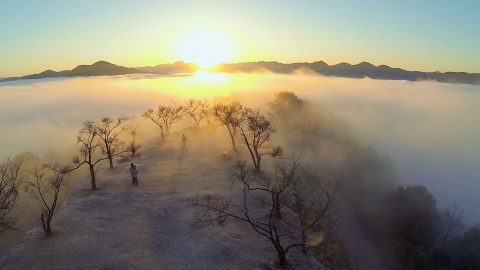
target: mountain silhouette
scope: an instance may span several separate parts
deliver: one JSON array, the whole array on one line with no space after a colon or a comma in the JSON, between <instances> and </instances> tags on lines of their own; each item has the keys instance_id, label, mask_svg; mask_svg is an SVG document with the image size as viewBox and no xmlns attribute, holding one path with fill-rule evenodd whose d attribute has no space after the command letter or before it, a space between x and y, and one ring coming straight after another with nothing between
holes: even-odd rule
<instances>
[{"instance_id":1,"label":"mountain silhouette","mask_svg":"<svg viewBox=\"0 0 480 270\"><path fill-rule=\"evenodd\" d=\"M476 84L480 84L480 73L452 72L432 72L410 71L399 68L393 68L386 65L376 66L367 62L362 62L358 64L352 65L348 63L341 63L334 65L329 65L322 61L307 63L295 63L287 64L276 62L270 62L261 61L257 62L250 62L230 64L223 64L216 67L214 71L228 72L226 73L239 72L251 73L256 72L267 71L277 73L292 73L302 68L308 69L325 76L355 78L366 78L386 80L400 80L415 81L428 80L451 83Z\"/></svg>"},{"instance_id":2,"label":"mountain silhouette","mask_svg":"<svg viewBox=\"0 0 480 270\"><path fill-rule=\"evenodd\" d=\"M47 70L37 74L28 75L19 77L13 77L0 79L0 82L7 81L11 81L25 79L40 79L45 78L68 77L93 76L108 76L121 75L145 73L141 71L133 68L129 68L116 65L110 63L105 61L99 61L91 65L80 65L71 70L58 71Z\"/></svg>"},{"instance_id":3,"label":"mountain silhouette","mask_svg":"<svg viewBox=\"0 0 480 270\"><path fill-rule=\"evenodd\" d=\"M432 72L410 71L399 68L395 68L385 65L376 66L367 62L362 62L354 65L347 63L341 63L333 65L329 65L323 61L296 63L288 63L288 64L272 61L259 61L257 62L246 62L240 63L220 64L215 67L211 71L231 73L241 72L245 73L264 72L269 72L285 74L292 73L300 69L307 69L324 76L354 78L366 78L386 80L397 80L418 81L427 80L450 83L475 84L480 84L480 73L452 72ZM18 77L13 77L0 79L0 82L27 79L34 79L64 77L95 76L111 76L116 75L139 74L176 75L192 74L200 69L196 64L183 62L181 61L169 64L163 64L152 66L131 68L115 65L105 61L99 61L91 65L80 65L71 70L59 71L46 70L40 73Z\"/></svg>"},{"instance_id":4,"label":"mountain silhouette","mask_svg":"<svg viewBox=\"0 0 480 270\"><path fill-rule=\"evenodd\" d=\"M166 75L185 74L190 74L194 73L199 70L199 66L192 63L188 63L181 61L177 61L177 62L169 64L162 64L154 66L140 67L136 67L135 69L142 71L145 73L156 74Z\"/></svg>"}]
</instances>

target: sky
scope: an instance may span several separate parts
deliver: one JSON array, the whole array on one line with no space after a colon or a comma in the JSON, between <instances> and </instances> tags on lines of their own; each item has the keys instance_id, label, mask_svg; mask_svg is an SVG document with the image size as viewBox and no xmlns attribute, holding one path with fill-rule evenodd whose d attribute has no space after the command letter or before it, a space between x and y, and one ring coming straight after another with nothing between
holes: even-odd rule
<instances>
[{"instance_id":1,"label":"sky","mask_svg":"<svg viewBox=\"0 0 480 270\"><path fill-rule=\"evenodd\" d=\"M308 62L323 60L331 65L342 62L356 63L367 61L377 65L384 64L411 70L480 72L480 36L479 1L427 1L375 1L371 0L309 1L262 0L224 1L142 0L132 1L120 0L84 1L38 0L2 0L0 4L0 77L22 75L39 72L48 69L59 70L70 69L80 64L90 64L99 60L105 60L119 65L136 67L191 59L191 51L197 54L207 46L214 47L208 56L217 51L223 56L217 61L232 62L271 60L285 62ZM221 48L217 48L218 43L223 44Z\"/></svg>"}]
</instances>

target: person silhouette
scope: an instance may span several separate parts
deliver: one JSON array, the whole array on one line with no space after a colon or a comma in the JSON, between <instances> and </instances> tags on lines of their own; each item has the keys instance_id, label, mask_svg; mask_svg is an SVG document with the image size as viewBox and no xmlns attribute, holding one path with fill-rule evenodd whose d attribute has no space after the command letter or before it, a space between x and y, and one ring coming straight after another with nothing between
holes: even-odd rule
<instances>
[{"instance_id":1,"label":"person silhouette","mask_svg":"<svg viewBox=\"0 0 480 270\"><path fill-rule=\"evenodd\" d=\"M183 145L185 145L187 141L187 136L186 138L185 134L182 134L182 139Z\"/></svg>"},{"instance_id":2,"label":"person silhouette","mask_svg":"<svg viewBox=\"0 0 480 270\"><path fill-rule=\"evenodd\" d=\"M132 184L134 185L138 185L138 172L136 166L132 163L131 162L130 171L132 179Z\"/></svg>"}]
</instances>

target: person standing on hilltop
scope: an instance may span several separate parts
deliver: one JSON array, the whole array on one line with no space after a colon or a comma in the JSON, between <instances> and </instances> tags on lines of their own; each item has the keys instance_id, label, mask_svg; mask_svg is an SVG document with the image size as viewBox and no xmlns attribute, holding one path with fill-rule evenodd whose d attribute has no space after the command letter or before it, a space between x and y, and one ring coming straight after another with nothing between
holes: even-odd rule
<instances>
[{"instance_id":1,"label":"person standing on hilltop","mask_svg":"<svg viewBox=\"0 0 480 270\"><path fill-rule=\"evenodd\" d=\"M132 163L131 162L130 171L132 179L132 184L134 185L138 185L138 180L137 175L138 177L138 172L136 166Z\"/></svg>"},{"instance_id":2,"label":"person standing on hilltop","mask_svg":"<svg viewBox=\"0 0 480 270\"><path fill-rule=\"evenodd\" d=\"M185 145L187 141L187 136L186 138L185 134L182 134L182 139L183 145Z\"/></svg>"}]
</instances>

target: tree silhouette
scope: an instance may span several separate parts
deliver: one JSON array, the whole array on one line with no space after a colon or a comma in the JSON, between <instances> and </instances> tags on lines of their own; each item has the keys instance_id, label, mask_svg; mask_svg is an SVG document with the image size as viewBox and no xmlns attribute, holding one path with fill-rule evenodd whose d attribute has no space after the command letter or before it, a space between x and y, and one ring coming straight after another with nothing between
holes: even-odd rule
<instances>
[{"instance_id":1,"label":"tree silhouette","mask_svg":"<svg viewBox=\"0 0 480 270\"><path fill-rule=\"evenodd\" d=\"M182 115L183 107L172 104L173 105L164 106L162 105L157 108L157 110L152 109L148 109L147 111L142 114L143 117L150 120L161 129L162 140L165 136L165 134L169 134L172 125L182 119Z\"/></svg>"},{"instance_id":2,"label":"tree silhouette","mask_svg":"<svg viewBox=\"0 0 480 270\"><path fill-rule=\"evenodd\" d=\"M273 110L276 114L289 113L292 109L297 110L303 108L304 104L304 101L299 98L298 97L294 92L286 91L280 91L274 95L274 101L270 103L269 104L269 105Z\"/></svg>"},{"instance_id":3,"label":"tree silhouette","mask_svg":"<svg viewBox=\"0 0 480 270\"><path fill-rule=\"evenodd\" d=\"M16 218L11 217L11 213L14 208L17 201L18 195L18 190L24 178L24 173L21 161L15 161L8 159L0 164L0 234L6 231L15 229Z\"/></svg>"},{"instance_id":4,"label":"tree silhouette","mask_svg":"<svg viewBox=\"0 0 480 270\"><path fill-rule=\"evenodd\" d=\"M242 122L246 120L246 115L244 107L238 102L234 102L227 104L218 104L213 107L213 115L216 120L226 127L230 136L231 141L233 149L237 151L235 140L236 133L240 126Z\"/></svg>"},{"instance_id":5,"label":"tree silhouette","mask_svg":"<svg viewBox=\"0 0 480 270\"><path fill-rule=\"evenodd\" d=\"M294 211L299 225L303 252L307 251L307 246L308 236L315 230L315 226L325 220L332 220L332 214L337 214L337 195L340 185L339 179L321 177L315 174L306 174L298 181L293 181L293 199L289 208Z\"/></svg>"},{"instance_id":6,"label":"tree silhouette","mask_svg":"<svg viewBox=\"0 0 480 270\"><path fill-rule=\"evenodd\" d=\"M130 155L132 158L137 156L139 148L143 147L143 146L137 142L137 126L135 126L129 131L130 139L127 144L127 149L130 153Z\"/></svg>"},{"instance_id":7,"label":"tree silhouette","mask_svg":"<svg viewBox=\"0 0 480 270\"><path fill-rule=\"evenodd\" d=\"M80 157L76 156L73 160L74 164L78 164L77 165L76 169L84 164L88 164L90 176L91 182L91 189L96 191L96 182L95 167L102 161L108 159L108 157L104 151L101 151L102 142L99 140L98 129L94 122L88 121L84 123L84 127L79 131L79 135L77 138L80 145L79 154L80 152Z\"/></svg>"},{"instance_id":8,"label":"tree silhouette","mask_svg":"<svg viewBox=\"0 0 480 270\"><path fill-rule=\"evenodd\" d=\"M261 160L263 155L278 156L282 154L282 150L278 147L271 147L270 144L271 135L274 131L272 118L268 118L263 115L257 110L247 110L245 114L246 116L246 120L244 124L239 126L241 136L242 136L251 156L255 171L259 172L261 169Z\"/></svg>"},{"instance_id":9,"label":"tree silhouette","mask_svg":"<svg viewBox=\"0 0 480 270\"><path fill-rule=\"evenodd\" d=\"M243 186L242 193L241 209L235 209L235 205L223 196L215 196L209 195L193 199L193 205L199 207L201 211L197 213L200 220L198 223L213 226L222 225L230 218L248 224L254 232L269 240L277 253L278 264L283 267L287 265L287 254L292 248L299 247L306 251L306 242L321 223L325 221L335 209L336 196L338 185L327 185L322 181L315 182L324 192L317 195L324 197L322 204L317 200L308 201L310 190L293 189L296 179L296 170L298 163L286 166L285 174L280 174L274 182L265 183L263 177L247 166L245 162L238 162L235 168L236 173L233 174L233 180ZM292 218L286 219L279 219L275 218L277 203L275 194L283 194L296 194L286 200L297 201L301 199L304 203L300 206L298 202L296 224L291 223ZM267 214L257 214L251 206L253 198L263 195L269 201L266 208Z\"/></svg>"},{"instance_id":10,"label":"tree silhouette","mask_svg":"<svg viewBox=\"0 0 480 270\"><path fill-rule=\"evenodd\" d=\"M42 212L40 218L41 224L45 234L50 235L52 231L51 226L51 222L54 216L60 193L64 186L64 182L67 176L72 169L70 167L58 168L59 167L51 168L47 166L34 168L33 174L33 180L26 182L25 189L26 193L42 205Z\"/></svg>"},{"instance_id":11,"label":"tree silhouette","mask_svg":"<svg viewBox=\"0 0 480 270\"><path fill-rule=\"evenodd\" d=\"M207 100L192 99L188 99L185 101L185 105L183 108L184 112L190 117L194 120L194 127L198 128L200 126L200 122L209 115L209 105Z\"/></svg>"},{"instance_id":12,"label":"tree silhouette","mask_svg":"<svg viewBox=\"0 0 480 270\"><path fill-rule=\"evenodd\" d=\"M108 157L110 168L114 168L113 162L113 158L127 152L125 148L125 143L120 140L119 136L129 128L123 126L124 123L130 119L130 118L122 115L114 121L110 118L106 117L101 120L97 125L97 131L99 139L104 143L100 146L102 150L106 155Z\"/></svg>"},{"instance_id":13,"label":"tree silhouette","mask_svg":"<svg viewBox=\"0 0 480 270\"><path fill-rule=\"evenodd\" d=\"M395 245L395 254L399 262L406 269L424 269L423 265L425 256L434 246L440 231L441 225L441 218L436 207L436 201L431 193L424 186L417 185L413 186L401 186L387 194L386 205L388 210L387 223L387 229Z\"/></svg>"}]
</instances>

